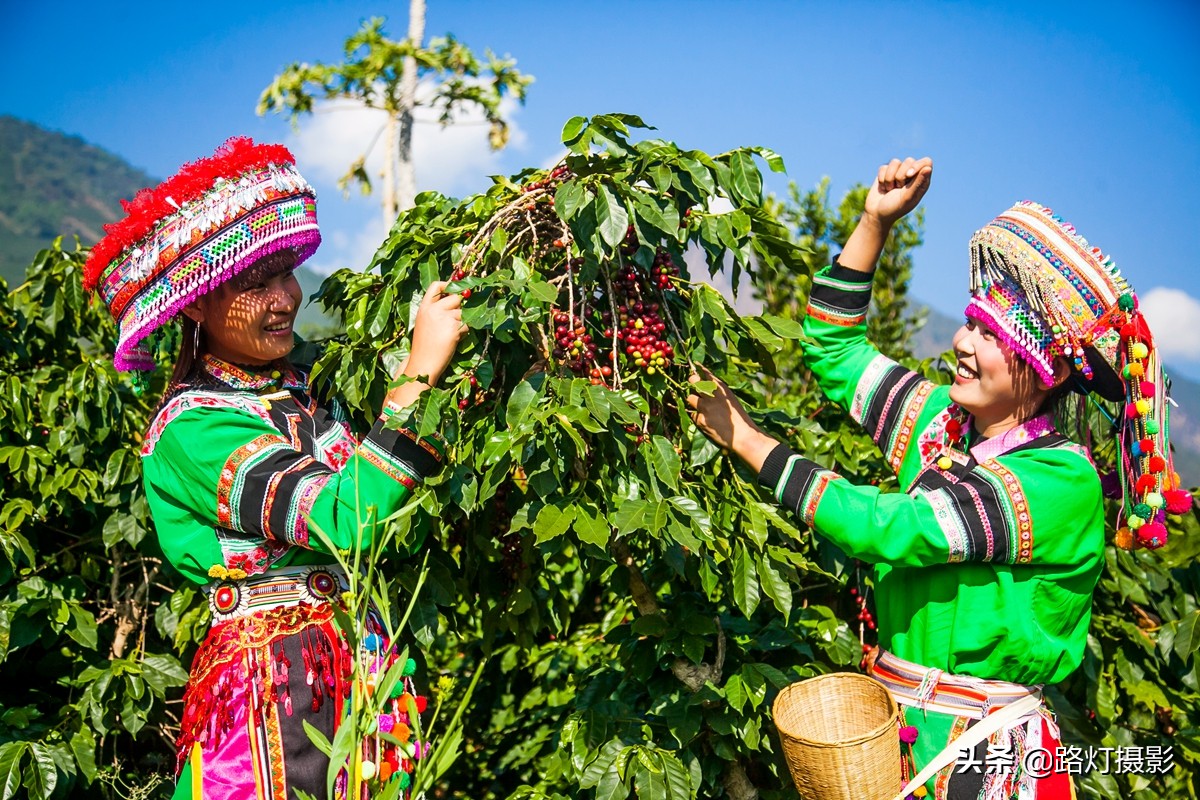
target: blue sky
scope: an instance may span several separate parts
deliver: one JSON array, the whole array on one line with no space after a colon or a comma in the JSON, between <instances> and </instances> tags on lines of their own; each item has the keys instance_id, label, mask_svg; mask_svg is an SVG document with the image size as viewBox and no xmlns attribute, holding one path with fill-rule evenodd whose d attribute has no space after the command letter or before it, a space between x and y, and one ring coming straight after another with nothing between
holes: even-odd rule
<instances>
[{"instance_id":1,"label":"blue sky","mask_svg":"<svg viewBox=\"0 0 1200 800\"><path fill-rule=\"evenodd\" d=\"M526 106L514 109L514 144L500 154L488 153L481 126L443 133L430 124L418 131L418 185L460 195L486 187L488 175L547 163L558 155L561 125L570 115L622 111L640 114L665 137L711 152L751 143L771 147L786 158L788 177L769 176L768 189L782 193L789 178L808 188L828 174L839 193L893 155L932 155L937 167L927 200L926 244L918 253L913 293L945 313L959 315L966 296L966 243L971 233L1016 200L1029 198L1051 206L1118 261L1144 300L1169 363L1181 372L1200 377L1200 287L1194 286L1196 241L1189 200L1200 182L1200 6L1186 2L1103 3L665 2L483 2L428 0L427 36L452 32L472 48L511 54L535 79ZM339 61L343 41L365 17L386 16L395 39L407 29L407 2L123 3L119 13L96 3L2 3L0 15L0 110L89 140L162 177L236 133L293 144L304 173L318 186L327 244L313 262L319 269L361 265L383 234L375 199L343 201L332 180L357 153L344 151L362 120L352 112L329 112L302 123L298 136L282 116L256 117L256 97L278 71L291 61Z\"/></svg>"}]
</instances>

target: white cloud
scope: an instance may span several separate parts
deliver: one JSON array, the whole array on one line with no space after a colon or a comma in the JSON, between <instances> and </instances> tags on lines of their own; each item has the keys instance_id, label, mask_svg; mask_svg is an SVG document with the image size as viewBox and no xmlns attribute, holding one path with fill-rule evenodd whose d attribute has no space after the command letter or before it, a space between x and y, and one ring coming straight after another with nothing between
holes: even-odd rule
<instances>
[{"instance_id":1,"label":"white cloud","mask_svg":"<svg viewBox=\"0 0 1200 800\"><path fill-rule=\"evenodd\" d=\"M365 166L374 184L378 182L385 151L382 137L386 122L386 112L367 108L360 103L348 100L318 101L312 115L302 120L299 129L287 141L304 173L313 180L332 184L345 173L349 165L370 149ZM473 107L456 111L451 124L442 127L434 110L419 107L414 116L413 153L418 191L433 189L449 194L478 189L482 182L479 178L499 171L499 154L491 150L488 140L488 125L482 111ZM500 113L509 123L509 148L522 149L527 139L526 133L515 121L520 107L516 100L506 96L501 102ZM423 84L422 91L431 91L429 84Z\"/></svg>"},{"instance_id":2,"label":"white cloud","mask_svg":"<svg viewBox=\"0 0 1200 800\"><path fill-rule=\"evenodd\" d=\"M1200 301L1181 290L1167 287L1155 287L1139 296L1141 310L1149 323L1157 347L1164 360L1169 363L1173 361L1200 361L1200 306Z\"/></svg>"}]
</instances>

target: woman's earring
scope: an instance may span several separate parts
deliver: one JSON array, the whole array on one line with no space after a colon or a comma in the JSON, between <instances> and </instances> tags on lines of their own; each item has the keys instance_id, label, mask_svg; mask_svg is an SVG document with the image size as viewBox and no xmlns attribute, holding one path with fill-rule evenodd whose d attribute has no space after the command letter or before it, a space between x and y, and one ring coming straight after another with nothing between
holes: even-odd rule
<instances>
[{"instance_id":1,"label":"woman's earring","mask_svg":"<svg viewBox=\"0 0 1200 800\"><path fill-rule=\"evenodd\" d=\"M200 324L196 323L194 328L193 343L193 349L194 357L198 358L200 355Z\"/></svg>"}]
</instances>

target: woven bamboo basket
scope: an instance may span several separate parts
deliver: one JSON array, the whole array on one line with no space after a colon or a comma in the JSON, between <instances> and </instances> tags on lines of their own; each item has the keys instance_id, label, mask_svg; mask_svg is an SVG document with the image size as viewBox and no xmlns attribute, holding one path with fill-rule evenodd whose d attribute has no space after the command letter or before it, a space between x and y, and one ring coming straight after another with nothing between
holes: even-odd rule
<instances>
[{"instance_id":1,"label":"woven bamboo basket","mask_svg":"<svg viewBox=\"0 0 1200 800\"><path fill-rule=\"evenodd\" d=\"M781 691L773 705L774 721L782 741L784 755L799 793L804 800L891 800L902 787L898 730L899 714L895 701L881 684L865 676L851 673L831 673L791 684Z\"/></svg>"}]
</instances>

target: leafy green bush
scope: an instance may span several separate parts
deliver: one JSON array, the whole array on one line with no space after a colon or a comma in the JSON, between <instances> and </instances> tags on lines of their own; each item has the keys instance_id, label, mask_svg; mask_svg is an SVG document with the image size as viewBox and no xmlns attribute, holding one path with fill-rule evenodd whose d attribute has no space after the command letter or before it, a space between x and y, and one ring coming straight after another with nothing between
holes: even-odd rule
<instances>
[{"instance_id":1,"label":"leafy green bush","mask_svg":"<svg viewBox=\"0 0 1200 800\"><path fill-rule=\"evenodd\" d=\"M473 330L443 384L414 411L417 426L441 429L454 444L454 463L394 523L399 541L421 544L426 566L393 556L386 577L417 596L408 625L428 662L417 678L454 701L466 694L468 673L479 682L464 719L463 741L437 792L445 797L794 797L769 720L768 705L785 682L822 671L855 668L871 635L848 588L869 594L868 571L822 548L759 493L753 480L696 433L681 406L689 360L703 362L735 387L764 426L852 480L891 486L881 457L851 421L821 398L800 366L798 325L810 273L854 224L856 194L831 209L826 191L793 194L787 203L764 200L755 156L780 166L770 151L747 149L711 156L661 141L629 141L636 118L612 115L568 122L563 170L525 172L461 203L428 193L398 221L375 261L379 271L335 273L322 288L326 305L344 319L346 336L326 345L313 373L367 415L374 414L403 348L413 302L427 282L461 271L456 287L471 289L464 316ZM55 247L40 254L22 286L0 297L0 457L9 467L0 502L0 797L162 796L168 792L176 711L190 651L207 626L207 606L160 558L141 491L137 449L162 383L141 396L111 369L114 328L101 306L87 303L79 288L80 255ZM1172 521L1172 545L1163 552L1110 553L1085 666L1051 694L1070 744L1173 746L1176 768L1165 775L1091 775L1081 783L1086 797L1195 797L1200 705L1197 701L1197 528L1189 517ZM902 332L912 318L904 294L920 224L897 231L877 277L875 335L903 356ZM684 253L698 247L712 267L744 274L766 313L740 318L713 289L692 282ZM637 344L608 362L623 305ZM628 268L625 296L609 284Z\"/></svg>"}]
</instances>

